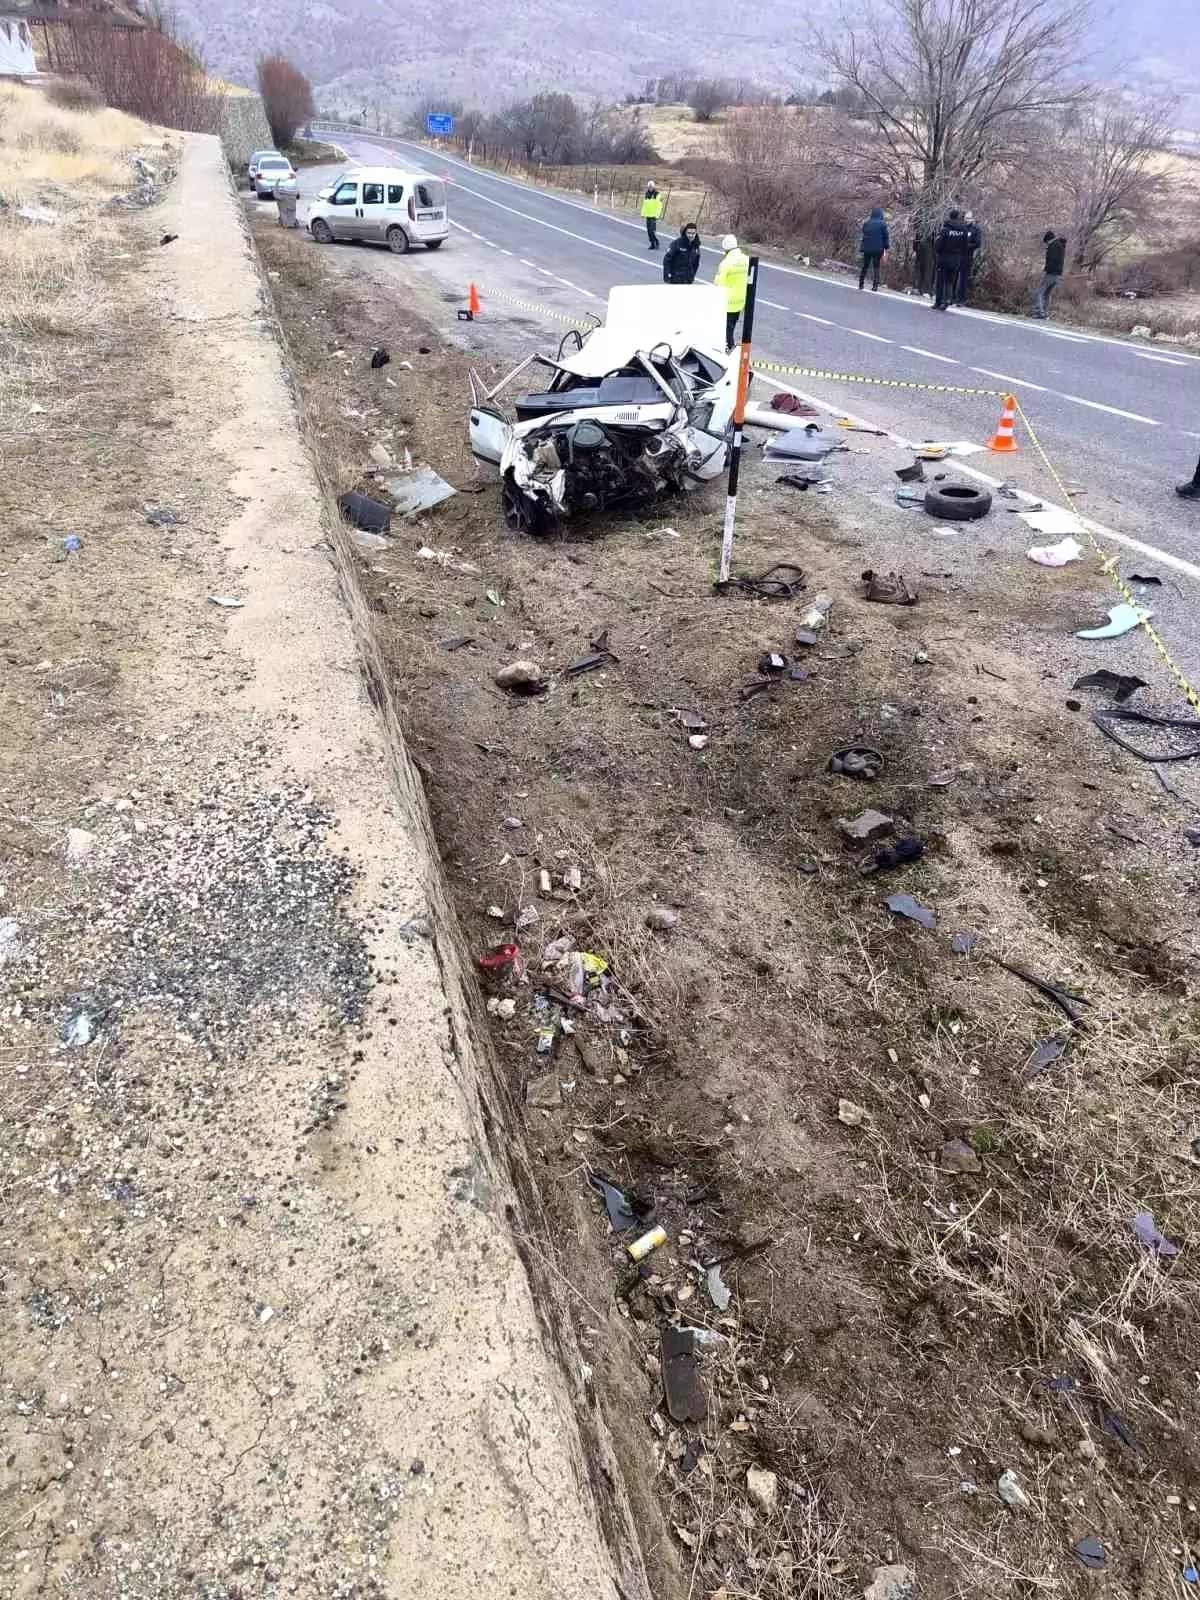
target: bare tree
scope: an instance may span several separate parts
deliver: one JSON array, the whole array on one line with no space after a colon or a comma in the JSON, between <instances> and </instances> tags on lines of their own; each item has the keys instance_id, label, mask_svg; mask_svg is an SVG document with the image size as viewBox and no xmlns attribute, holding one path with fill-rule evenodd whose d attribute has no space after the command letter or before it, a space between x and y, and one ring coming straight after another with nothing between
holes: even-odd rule
<instances>
[{"instance_id":1,"label":"bare tree","mask_svg":"<svg viewBox=\"0 0 1200 1600\"><path fill-rule=\"evenodd\" d=\"M1074 265L1092 271L1118 246L1129 239L1166 189L1166 173L1155 169L1155 157L1162 151L1170 135L1178 101L1170 97L1139 101L1115 92L1098 95L1064 117L1056 145L1058 171L1070 206L1069 230Z\"/></svg>"},{"instance_id":2,"label":"bare tree","mask_svg":"<svg viewBox=\"0 0 1200 1600\"><path fill-rule=\"evenodd\" d=\"M1005 154L1005 141L1016 124L1062 109L1082 95L1077 83L1078 42L1088 16L1088 0L866 0L865 9L845 3L837 25L812 31L813 48L845 89L851 90L882 140L892 180L928 224L939 207Z\"/></svg>"},{"instance_id":3,"label":"bare tree","mask_svg":"<svg viewBox=\"0 0 1200 1600\"><path fill-rule=\"evenodd\" d=\"M277 52L260 58L257 63L258 84L267 120L275 146L280 149L291 143L299 129L314 115L315 107L311 85L307 77L285 56Z\"/></svg>"},{"instance_id":4,"label":"bare tree","mask_svg":"<svg viewBox=\"0 0 1200 1600\"><path fill-rule=\"evenodd\" d=\"M728 86L715 79L700 79L691 85L687 98L687 103L690 107L697 122L702 123L710 122L731 100L731 94Z\"/></svg>"}]
</instances>

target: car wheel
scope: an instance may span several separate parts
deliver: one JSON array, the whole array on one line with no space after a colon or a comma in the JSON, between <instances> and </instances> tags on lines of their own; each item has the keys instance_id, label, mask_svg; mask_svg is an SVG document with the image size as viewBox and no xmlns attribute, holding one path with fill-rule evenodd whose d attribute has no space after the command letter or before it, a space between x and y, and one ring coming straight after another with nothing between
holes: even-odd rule
<instances>
[{"instance_id":1,"label":"car wheel","mask_svg":"<svg viewBox=\"0 0 1200 1600\"><path fill-rule=\"evenodd\" d=\"M393 253L403 254L408 252L410 243L408 236L404 229L398 226L392 226L387 231L386 237L388 246Z\"/></svg>"},{"instance_id":2,"label":"car wheel","mask_svg":"<svg viewBox=\"0 0 1200 1600\"><path fill-rule=\"evenodd\" d=\"M440 249L444 241L445 240L439 239L426 241L426 249L433 251Z\"/></svg>"},{"instance_id":3,"label":"car wheel","mask_svg":"<svg viewBox=\"0 0 1200 1600\"><path fill-rule=\"evenodd\" d=\"M930 487L926 492L924 500L925 509L931 515L942 520L963 521L976 520L988 515L992 506L992 495L989 490L968 484L948 484Z\"/></svg>"},{"instance_id":4,"label":"car wheel","mask_svg":"<svg viewBox=\"0 0 1200 1600\"><path fill-rule=\"evenodd\" d=\"M325 220L318 218L311 223L310 230L312 237L321 244L327 244L333 241L332 231Z\"/></svg>"}]
</instances>

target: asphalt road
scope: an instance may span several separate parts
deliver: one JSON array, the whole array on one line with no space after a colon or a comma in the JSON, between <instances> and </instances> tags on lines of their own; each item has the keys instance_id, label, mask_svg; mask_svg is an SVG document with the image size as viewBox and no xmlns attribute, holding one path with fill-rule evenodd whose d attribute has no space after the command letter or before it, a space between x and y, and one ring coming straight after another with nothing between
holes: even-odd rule
<instances>
[{"instance_id":1,"label":"asphalt road","mask_svg":"<svg viewBox=\"0 0 1200 1600\"><path fill-rule=\"evenodd\" d=\"M1200 356L1173 346L1155 346L967 309L935 314L922 299L901 293L858 291L855 283L774 262L763 262L755 335L755 356L827 372L868 376L923 388L860 384L815 377L790 380L798 387L913 438L952 437L985 442L993 432L999 404L994 398L946 392L939 385L1013 390L1069 486L1085 491L1076 504L1098 520L1192 562L1200 551L1200 505L1178 501L1171 485L1191 472L1200 451ZM394 151L400 164L442 174L450 184L451 241L470 237L473 252L492 250L525 273L528 299L537 301L539 285L577 291L581 308L604 297L612 284L661 278L661 257L648 251L642 226L631 219L491 173L418 144L378 136L331 134L354 160L378 162ZM1037 482L1027 440L1020 465L1026 484ZM720 252L706 249L704 273L712 273ZM1040 492L1059 498L1043 473Z\"/></svg>"}]
</instances>

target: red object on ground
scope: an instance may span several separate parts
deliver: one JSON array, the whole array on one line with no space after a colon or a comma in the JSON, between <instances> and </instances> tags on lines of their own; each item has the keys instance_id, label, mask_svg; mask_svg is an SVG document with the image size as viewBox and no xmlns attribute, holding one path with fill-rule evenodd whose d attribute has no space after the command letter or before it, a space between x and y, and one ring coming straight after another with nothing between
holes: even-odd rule
<instances>
[{"instance_id":1,"label":"red object on ground","mask_svg":"<svg viewBox=\"0 0 1200 1600\"><path fill-rule=\"evenodd\" d=\"M505 944L494 951L478 958L478 964L481 969L487 971L498 971L518 960L520 955L519 946L515 944Z\"/></svg>"}]
</instances>

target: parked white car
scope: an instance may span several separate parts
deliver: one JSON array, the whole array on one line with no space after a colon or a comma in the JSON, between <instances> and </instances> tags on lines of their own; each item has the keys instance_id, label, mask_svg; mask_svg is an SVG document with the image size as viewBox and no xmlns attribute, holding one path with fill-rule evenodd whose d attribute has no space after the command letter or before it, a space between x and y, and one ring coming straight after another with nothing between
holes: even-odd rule
<instances>
[{"instance_id":1,"label":"parked white car","mask_svg":"<svg viewBox=\"0 0 1200 1600\"><path fill-rule=\"evenodd\" d=\"M308 225L313 238L322 243L349 239L385 244L395 253L405 253L416 243L436 251L449 235L446 183L427 174L388 167L358 167L344 171L334 183L320 191L308 211Z\"/></svg>"},{"instance_id":2,"label":"parked white car","mask_svg":"<svg viewBox=\"0 0 1200 1600\"><path fill-rule=\"evenodd\" d=\"M265 149L252 152L248 160L247 173L250 186L254 187L259 165L262 160L269 157L278 157L282 160L281 153L273 149Z\"/></svg>"},{"instance_id":3,"label":"parked white car","mask_svg":"<svg viewBox=\"0 0 1200 1600\"><path fill-rule=\"evenodd\" d=\"M277 186L294 180L296 175L289 161L280 154L261 156L253 181L256 195L261 198L273 198Z\"/></svg>"},{"instance_id":4,"label":"parked white car","mask_svg":"<svg viewBox=\"0 0 1200 1600\"><path fill-rule=\"evenodd\" d=\"M504 518L512 529L543 535L573 516L651 501L712 480L725 471L736 393L738 356L725 351L725 300L723 290L711 284L675 285L620 286L610 291L605 322L589 331L567 333L555 358L532 354L489 391L472 370L469 439L476 459L500 469ZM497 399L519 375L533 368L549 372L544 388L518 395L507 412Z\"/></svg>"}]
</instances>

